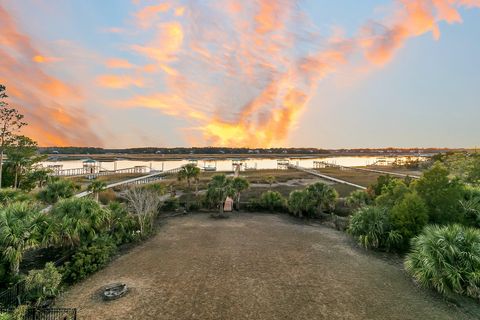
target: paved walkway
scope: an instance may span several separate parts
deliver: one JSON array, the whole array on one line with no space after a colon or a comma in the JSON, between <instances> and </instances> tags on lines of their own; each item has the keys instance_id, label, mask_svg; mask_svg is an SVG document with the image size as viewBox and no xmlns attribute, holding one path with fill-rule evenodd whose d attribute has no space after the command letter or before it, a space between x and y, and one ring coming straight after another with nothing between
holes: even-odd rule
<instances>
[{"instance_id":1,"label":"paved walkway","mask_svg":"<svg viewBox=\"0 0 480 320\"><path fill-rule=\"evenodd\" d=\"M106 268L69 290L59 304L79 308L80 319L227 319L273 319L329 319L370 319L437 319L471 319L458 309L448 305L436 296L416 287L397 264L383 260L356 247L345 234L322 226L308 226L299 221L284 215L248 214L241 213L224 220L213 220L204 214L200 214L171 218L159 230L156 236L117 259ZM98 290L101 286L118 281L125 281L133 289L127 296L116 301L105 303L98 298Z\"/></svg>"}]
</instances>

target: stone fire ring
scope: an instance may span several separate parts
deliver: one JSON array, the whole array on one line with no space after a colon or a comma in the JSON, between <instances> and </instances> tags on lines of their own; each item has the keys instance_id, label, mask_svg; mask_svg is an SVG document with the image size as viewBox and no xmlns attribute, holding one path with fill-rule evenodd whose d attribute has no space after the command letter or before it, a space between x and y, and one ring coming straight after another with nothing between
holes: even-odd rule
<instances>
[{"instance_id":1,"label":"stone fire ring","mask_svg":"<svg viewBox=\"0 0 480 320\"><path fill-rule=\"evenodd\" d=\"M124 283L114 283L104 287L102 295L103 295L103 299L107 301L115 300L124 296L128 291L128 286Z\"/></svg>"}]
</instances>

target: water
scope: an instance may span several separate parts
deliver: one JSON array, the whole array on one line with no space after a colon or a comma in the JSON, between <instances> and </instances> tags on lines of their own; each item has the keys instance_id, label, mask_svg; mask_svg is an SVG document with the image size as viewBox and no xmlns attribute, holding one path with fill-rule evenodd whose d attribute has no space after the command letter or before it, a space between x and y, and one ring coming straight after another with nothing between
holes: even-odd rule
<instances>
[{"instance_id":1,"label":"water","mask_svg":"<svg viewBox=\"0 0 480 320\"><path fill-rule=\"evenodd\" d=\"M344 156L340 157L327 157L305 158L296 158L294 157L281 159L288 160L289 164L298 165L307 168L313 168L315 161L322 161L339 165L348 166L360 166L371 165L378 161L386 163L391 163L396 159L406 159L406 157L400 157L352 156ZM216 167L216 171L232 171L232 166L234 160L243 163L242 170L246 168L251 169L278 169L277 159L265 158L238 159L230 158L229 159L203 160L198 160L197 164L200 168L211 167ZM145 166L153 170L167 170L174 169L192 162L187 159L182 160L149 161L129 160L123 160L99 162L101 168L105 170L110 170L130 168L136 166ZM46 161L42 163L44 166L55 165L61 165L63 169L83 168L83 160Z\"/></svg>"}]
</instances>

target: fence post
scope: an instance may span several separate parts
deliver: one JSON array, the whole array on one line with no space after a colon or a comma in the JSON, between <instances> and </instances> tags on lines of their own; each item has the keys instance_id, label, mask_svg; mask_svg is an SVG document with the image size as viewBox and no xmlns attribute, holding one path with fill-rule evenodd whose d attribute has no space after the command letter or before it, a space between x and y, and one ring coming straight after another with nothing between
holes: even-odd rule
<instances>
[{"instance_id":1,"label":"fence post","mask_svg":"<svg viewBox=\"0 0 480 320\"><path fill-rule=\"evenodd\" d=\"M76 320L77 318L77 310L75 307L74 311L74 315L73 320Z\"/></svg>"}]
</instances>

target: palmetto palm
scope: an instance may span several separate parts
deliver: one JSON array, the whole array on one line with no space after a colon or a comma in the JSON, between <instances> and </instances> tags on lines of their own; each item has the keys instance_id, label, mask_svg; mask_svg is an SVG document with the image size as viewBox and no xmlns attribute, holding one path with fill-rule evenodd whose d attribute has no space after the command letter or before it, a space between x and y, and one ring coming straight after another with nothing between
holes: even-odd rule
<instances>
[{"instance_id":1,"label":"palmetto palm","mask_svg":"<svg viewBox=\"0 0 480 320\"><path fill-rule=\"evenodd\" d=\"M105 182L101 181L94 181L88 185L87 190L91 192L94 196L95 199L98 203L99 193L102 191L106 189L107 185Z\"/></svg>"},{"instance_id":2,"label":"palmetto palm","mask_svg":"<svg viewBox=\"0 0 480 320\"><path fill-rule=\"evenodd\" d=\"M178 177L177 175L179 181L186 180L188 187L189 190L191 186L191 182L193 179L196 183L196 188L198 188L198 178L200 174L200 168L193 164L188 164L184 166L183 166L178 173Z\"/></svg>"},{"instance_id":3,"label":"palmetto palm","mask_svg":"<svg viewBox=\"0 0 480 320\"><path fill-rule=\"evenodd\" d=\"M23 258L24 253L29 249L34 248L40 245L42 241L42 235L39 233L42 228L42 215L39 210L26 203L14 203L4 208L0 211L0 244L4 258L10 263L13 274L18 274L20 264Z\"/></svg>"},{"instance_id":4,"label":"palmetto palm","mask_svg":"<svg viewBox=\"0 0 480 320\"><path fill-rule=\"evenodd\" d=\"M206 197L208 201L218 207L219 211L223 214L223 204L227 196L234 196L234 190L232 187L232 180L228 179L225 175L221 175L217 175L213 176L211 181L209 182Z\"/></svg>"},{"instance_id":5,"label":"palmetto palm","mask_svg":"<svg viewBox=\"0 0 480 320\"><path fill-rule=\"evenodd\" d=\"M237 208L238 210L240 206L240 202L241 192L249 188L249 181L242 177L237 177L233 179L231 183L231 188L232 186L235 196L235 200L237 204Z\"/></svg>"},{"instance_id":6,"label":"palmetto palm","mask_svg":"<svg viewBox=\"0 0 480 320\"><path fill-rule=\"evenodd\" d=\"M109 211L104 209L94 200L87 198L69 198L61 201L54 206L51 212L52 217L56 222L57 228L56 232L57 238L53 240L62 245L78 246L84 240L92 240L98 234L108 229Z\"/></svg>"},{"instance_id":7,"label":"palmetto palm","mask_svg":"<svg viewBox=\"0 0 480 320\"><path fill-rule=\"evenodd\" d=\"M337 199L338 198L338 194L335 189L330 186L319 182L314 184L307 187L307 191L309 195L309 199L317 208L317 212L320 213L325 209L330 209L334 206Z\"/></svg>"}]
</instances>

